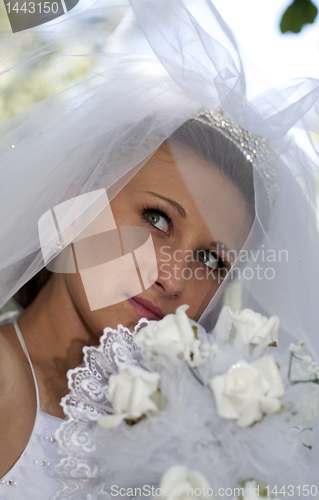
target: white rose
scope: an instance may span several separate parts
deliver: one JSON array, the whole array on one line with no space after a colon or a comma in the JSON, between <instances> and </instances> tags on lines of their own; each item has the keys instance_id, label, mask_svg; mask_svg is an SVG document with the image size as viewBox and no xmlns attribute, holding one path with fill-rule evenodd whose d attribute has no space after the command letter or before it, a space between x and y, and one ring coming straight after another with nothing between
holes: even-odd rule
<instances>
[{"instance_id":1,"label":"white rose","mask_svg":"<svg viewBox=\"0 0 319 500\"><path fill-rule=\"evenodd\" d=\"M237 349L241 349L249 344L256 349L260 354L264 348L273 343L277 344L278 340L279 319L278 316L266 317L249 309L245 309L234 313L229 306L224 306L222 309L215 327L215 333L222 339L232 344Z\"/></svg>"},{"instance_id":2,"label":"white rose","mask_svg":"<svg viewBox=\"0 0 319 500\"><path fill-rule=\"evenodd\" d=\"M133 419L137 419L149 411L158 411L157 404L149 397L158 390L159 373L151 373L139 367L130 365L118 365L119 374L110 376L108 391L108 396L113 406L115 415L108 415L100 418L98 422L101 427L106 428L113 428L118 426L125 418Z\"/></svg>"},{"instance_id":3,"label":"white rose","mask_svg":"<svg viewBox=\"0 0 319 500\"><path fill-rule=\"evenodd\" d=\"M242 427L247 427L260 420L264 414L275 413L279 411L281 404L278 398L284 394L284 388L278 367L272 356L266 356L249 364L243 360L240 361L231 367L226 374L214 377L209 384L215 398L218 414L224 418L237 420L237 424Z\"/></svg>"},{"instance_id":4,"label":"white rose","mask_svg":"<svg viewBox=\"0 0 319 500\"><path fill-rule=\"evenodd\" d=\"M185 500L194 498L201 499L207 499L211 490L209 483L203 475L197 471L188 469L185 466L177 465L169 468L162 477L159 487L162 495L153 497L154 500L160 499L171 500L176 499Z\"/></svg>"},{"instance_id":5,"label":"white rose","mask_svg":"<svg viewBox=\"0 0 319 500\"><path fill-rule=\"evenodd\" d=\"M134 337L134 341L147 355L150 359L154 359L159 355L182 355L187 362L192 366L198 366L207 357L206 353L201 353L200 348L200 341L196 338L188 317L185 311L189 308L188 304L177 307L175 314L169 314L159 321L152 321Z\"/></svg>"}]
</instances>

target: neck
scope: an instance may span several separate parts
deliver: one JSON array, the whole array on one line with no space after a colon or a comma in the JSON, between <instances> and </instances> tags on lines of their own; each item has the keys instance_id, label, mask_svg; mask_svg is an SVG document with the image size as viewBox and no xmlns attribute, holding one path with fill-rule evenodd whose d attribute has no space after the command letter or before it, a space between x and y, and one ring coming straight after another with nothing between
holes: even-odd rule
<instances>
[{"instance_id":1,"label":"neck","mask_svg":"<svg viewBox=\"0 0 319 500\"><path fill-rule=\"evenodd\" d=\"M82 350L85 345L97 345L99 336L90 329L79 313L68 291L65 275L59 274L53 274L49 280L29 307L23 311L19 319L19 324L35 364L53 368L58 376L65 376L68 370L81 364L83 360Z\"/></svg>"}]
</instances>

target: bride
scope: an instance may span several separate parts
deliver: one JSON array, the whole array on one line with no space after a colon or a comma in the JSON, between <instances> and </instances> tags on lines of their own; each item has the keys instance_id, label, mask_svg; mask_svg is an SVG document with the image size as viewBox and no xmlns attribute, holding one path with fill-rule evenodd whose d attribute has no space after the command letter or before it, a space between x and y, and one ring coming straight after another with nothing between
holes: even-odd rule
<instances>
[{"instance_id":1,"label":"bride","mask_svg":"<svg viewBox=\"0 0 319 500\"><path fill-rule=\"evenodd\" d=\"M207 25L201 26L196 18L197 9L178 0L163 6L163 2L146 0L113 9L123 15L123 28L112 35L125 53L110 56L109 69L57 97L49 98L44 106L35 106L3 126L1 149L5 185L1 187L3 211L1 261L1 304L14 295L24 309L16 321L0 326L1 428L0 493L5 498L47 499L60 489L53 470L58 461L55 432L65 416L59 402L69 391L67 373L83 363L83 346L97 346L105 327L116 329L119 323L133 331L140 318L157 321L188 303L188 316L212 331L223 304L229 304L234 311L249 307L267 316L280 316L278 355L282 357L290 342L306 341L309 355L318 360L317 314L318 263L314 181L317 168L286 133L301 117L308 128L318 93L318 82L311 81L293 85L280 92L276 89L251 102L246 99L244 75L232 36L211 3L201 2L201 8L207 10ZM142 29L146 54L130 55L132 33ZM79 23L111 8L98 2L93 9L79 13ZM68 29L68 21L61 22L63 37ZM299 102L291 99L297 90L301 95ZM314 416L315 406L307 410Z\"/></svg>"}]
</instances>

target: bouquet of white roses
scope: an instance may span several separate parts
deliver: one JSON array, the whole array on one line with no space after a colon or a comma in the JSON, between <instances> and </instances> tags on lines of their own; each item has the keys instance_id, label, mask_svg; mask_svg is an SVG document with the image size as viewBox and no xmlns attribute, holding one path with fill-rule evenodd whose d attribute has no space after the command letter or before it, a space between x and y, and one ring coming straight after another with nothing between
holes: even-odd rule
<instances>
[{"instance_id":1,"label":"bouquet of white roses","mask_svg":"<svg viewBox=\"0 0 319 500\"><path fill-rule=\"evenodd\" d=\"M183 497L253 499L263 496L282 498L288 495L293 498L303 497L307 488L309 498L316 498L318 494L315 460L319 452L312 445L312 429L318 426L315 403L318 399L319 370L309 357L297 354L303 343L293 346L280 356L277 350L279 319L275 316L268 319L248 309L235 313L228 307L223 308L214 331L210 334L186 316L187 306L180 306L174 315L168 315L158 322L141 320L133 333L119 324L118 331L106 327L99 346L85 348L84 365L68 372L70 393L62 402L69 419L61 427L57 435L62 459L56 470L63 488L56 498L98 500L106 498L172 498Z\"/></svg>"}]
</instances>

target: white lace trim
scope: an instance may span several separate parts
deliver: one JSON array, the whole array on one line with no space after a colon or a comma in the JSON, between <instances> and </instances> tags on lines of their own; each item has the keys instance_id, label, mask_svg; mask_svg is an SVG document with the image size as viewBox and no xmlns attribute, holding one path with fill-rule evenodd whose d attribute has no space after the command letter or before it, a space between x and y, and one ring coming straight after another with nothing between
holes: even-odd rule
<instances>
[{"instance_id":1,"label":"white lace trim","mask_svg":"<svg viewBox=\"0 0 319 500\"><path fill-rule=\"evenodd\" d=\"M148 324L148 320L144 318L138 322L133 332L119 324L117 331L111 328L105 328L99 346L84 347L84 361L81 366L71 370L67 374L70 393L62 399L61 404L68 419L61 425L56 434L58 449L64 456L55 469L63 488L54 496L53 500L75 499L80 500L100 500L109 498L105 484L99 474L99 466L94 457L94 452L96 445L94 429L97 420L104 415L113 413L112 406L108 398L108 383L110 375L117 373L119 364L134 364L146 367L143 354L133 341L134 335Z\"/></svg>"}]
</instances>

